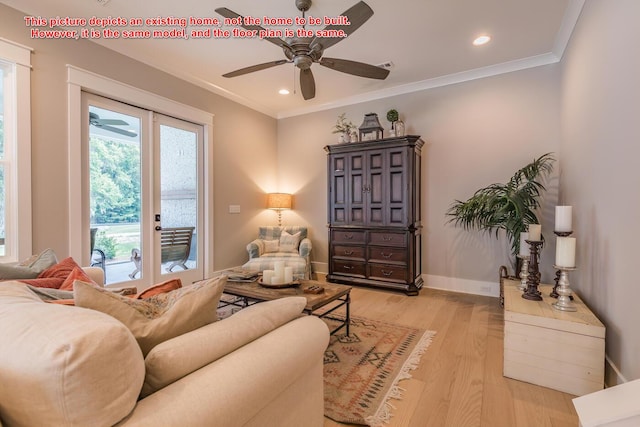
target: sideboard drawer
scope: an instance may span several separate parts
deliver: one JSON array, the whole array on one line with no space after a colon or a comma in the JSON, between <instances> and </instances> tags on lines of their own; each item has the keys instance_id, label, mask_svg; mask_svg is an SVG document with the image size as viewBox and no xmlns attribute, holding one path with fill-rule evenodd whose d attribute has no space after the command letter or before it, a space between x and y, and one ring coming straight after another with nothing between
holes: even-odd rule
<instances>
[{"instance_id":1,"label":"sideboard drawer","mask_svg":"<svg viewBox=\"0 0 640 427\"><path fill-rule=\"evenodd\" d=\"M382 247L370 246L369 249L369 255L368 260L375 262L396 262L406 264L407 260L406 252L405 248L395 247Z\"/></svg>"},{"instance_id":2,"label":"sideboard drawer","mask_svg":"<svg viewBox=\"0 0 640 427\"><path fill-rule=\"evenodd\" d=\"M339 275L343 275L365 277L365 262L359 262L339 259L333 258L333 274Z\"/></svg>"},{"instance_id":3,"label":"sideboard drawer","mask_svg":"<svg viewBox=\"0 0 640 427\"><path fill-rule=\"evenodd\" d=\"M407 233L396 233L390 232L376 231L374 232L370 232L369 237L369 243L373 245L395 246L402 247L407 247Z\"/></svg>"},{"instance_id":4,"label":"sideboard drawer","mask_svg":"<svg viewBox=\"0 0 640 427\"><path fill-rule=\"evenodd\" d=\"M333 230L331 234L332 234L332 239L334 243L343 243L364 244L366 241L365 236L365 232L363 231L336 230Z\"/></svg>"},{"instance_id":5,"label":"sideboard drawer","mask_svg":"<svg viewBox=\"0 0 640 427\"><path fill-rule=\"evenodd\" d=\"M366 251L364 246L354 246L338 245L333 246L333 256L343 258L354 258L364 260Z\"/></svg>"},{"instance_id":6,"label":"sideboard drawer","mask_svg":"<svg viewBox=\"0 0 640 427\"><path fill-rule=\"evenodd\" d=\"M375 264L371 263L373 264L369 264L369 272L368 277L371 279L375 279L387 281L405 282L407 279L407 268L402 266L395 265Z\"/></svg>"}]
</instances>

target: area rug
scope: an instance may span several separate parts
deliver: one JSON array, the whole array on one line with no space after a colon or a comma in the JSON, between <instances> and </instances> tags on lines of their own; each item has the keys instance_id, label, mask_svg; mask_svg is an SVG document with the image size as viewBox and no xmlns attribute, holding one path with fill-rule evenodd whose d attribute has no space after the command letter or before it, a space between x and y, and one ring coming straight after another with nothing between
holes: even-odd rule
<instances>
[{"instance_id":1,"label":"area rug","mask_svg":"<svg viewBox=\"0 0 640 427\"><path fill-rule=\"evenodd\" d=\"M402 398L402 388L398 385L400 381L411 377L410 371L416 369L422 355L430 344L435 332L361 318L351 317L349 337L344 334L344 329L332 337L324 358L324 381L325 415L338 422L378 427L389 421L392 415L393 406L390 400ZM337 325L330 320L326 320L330 327Z\"/></svg>"}]
</instances>

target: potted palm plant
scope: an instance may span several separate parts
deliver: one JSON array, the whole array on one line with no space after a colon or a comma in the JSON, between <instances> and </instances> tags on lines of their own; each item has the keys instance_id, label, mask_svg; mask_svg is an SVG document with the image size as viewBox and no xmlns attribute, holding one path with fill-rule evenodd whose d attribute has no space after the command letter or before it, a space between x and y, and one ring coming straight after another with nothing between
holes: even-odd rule
<instances>
[{"instance_id":1,"label":"potted palm plant","mask_svg":"<svg viewBox=\"0 0 640 427\"><path fill-rule=\"evenodd\" d=\"M472 197L465 201L456 200L448 210L446 214L449 218L449 222L468 230L477 230L494 234L498 239L500 230L504 230L509 242L515 271L519 272L517 255L519 251L520 241L519 237L521 232L526 232L529 224L535 224L539 223L536 211L540 206L539 198L545 189L543 183L545 178L552 170L555 159L551 153L546 153L517 171L506 184L494 184L476 191Z\"/></svg>"}]
</instances>

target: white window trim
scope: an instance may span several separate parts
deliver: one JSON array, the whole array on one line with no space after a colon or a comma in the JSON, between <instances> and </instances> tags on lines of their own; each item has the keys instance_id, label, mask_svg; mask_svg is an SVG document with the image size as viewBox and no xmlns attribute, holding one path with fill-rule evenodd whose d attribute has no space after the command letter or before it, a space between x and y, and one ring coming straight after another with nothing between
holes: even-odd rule
<instances>
[{"instance_id":1,"label":"white window trim","mask_svg":"<svg viewBox=\"0 0 640 427\"><path fill-rule=\"evenodd\" d=\"M16 103L15 116L11 119L15 124L13 137L18 144L12 145L15 149L15 168L11 188L7 189L16 205L11 205L11 210L7 207L7 225L11 228L6 230L8 247L6 257L1 257L3 261L15 261L26 258L32 254L32 215L31 192L31 126L30 87L31 57L32 49L0 37L0 58L11 63L15 64L15 99Z\"/></svg>"},{"instance_id":2,"label":"white window trim","mask_svg":"<svg viewBox=\"0 0 640 427\"><path fill-rule=\"evenodd\" d=\"M204 236L204 269L205 277L209 277L214 273L213 258L213 226L214 222L213 189L213 114L160 96L80 68L67 64L68 84L68 112L69 156L68 160L69 180L69 255L85 263L89 261L89 253L88 218L83 217L82 183L83 178L81 153L82 143L81 129L82 107L81 92L85 91L130 104L145 109L199 124L204 127ZM77 224L84 224L80 228Z\"/></svg>"}]
</instances>

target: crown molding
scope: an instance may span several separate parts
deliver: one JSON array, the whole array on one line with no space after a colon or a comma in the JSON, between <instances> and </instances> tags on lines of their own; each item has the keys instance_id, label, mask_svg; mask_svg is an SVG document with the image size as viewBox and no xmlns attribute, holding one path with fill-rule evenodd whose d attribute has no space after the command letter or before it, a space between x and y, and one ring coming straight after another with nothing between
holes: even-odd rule
<instances>
[{"instance_id":1,"label":"crown molding","mask_svg":"<svg viewBox=\"0 0 640 427\"><path fill-rule=\"evenodd\" d=\"M570 0L564 15L562 22L558 31L552 52L561 60L563 56L577 22L584 6L586 0Z\"/></svg>"},{"instance_id":2,"label":"crown molding","mask_svg":"<svg viewBox=\"0 0 640 427\"><path fill-rule=\"evenodd\" d=\"M290 110L278 113L277 118L281 119L351 105L429 89L445 86L526 69L559 62L559 57L552 53L544 54L466 71L393 87L370 92L363 94L345 98L331 102L310 107Z\"/></svg>"}]
</instances>

